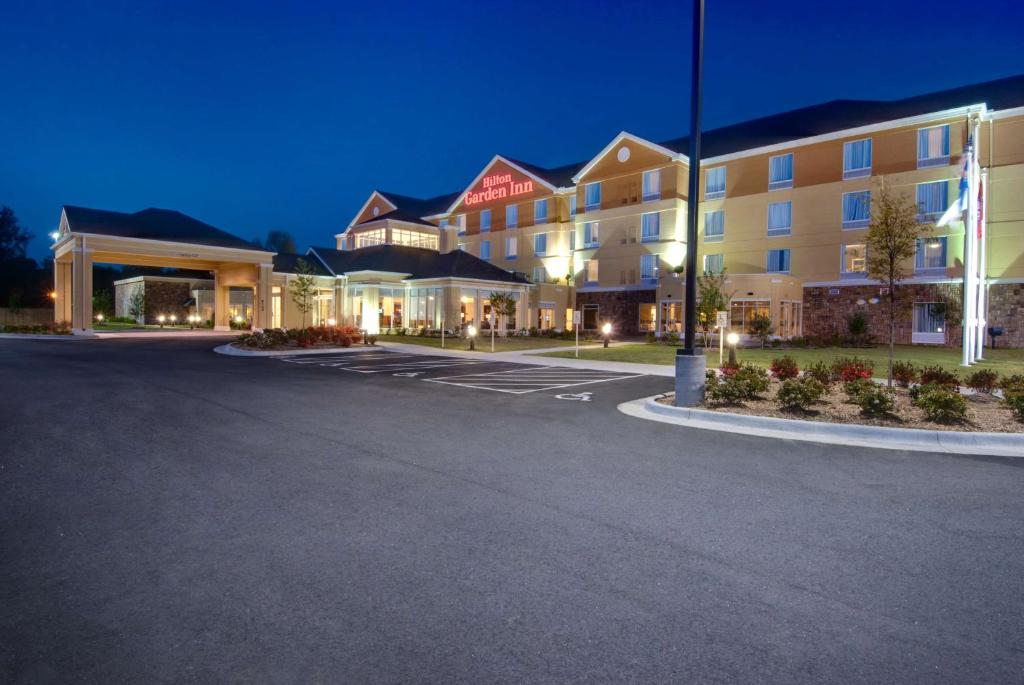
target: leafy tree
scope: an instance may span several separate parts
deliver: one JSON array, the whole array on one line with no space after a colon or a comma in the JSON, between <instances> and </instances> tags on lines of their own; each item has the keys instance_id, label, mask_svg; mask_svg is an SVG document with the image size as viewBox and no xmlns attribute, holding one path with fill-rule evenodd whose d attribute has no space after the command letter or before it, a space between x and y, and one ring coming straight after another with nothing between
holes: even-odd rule
<instances>
[{"instance_id":1,"label":"leafy tree","mask_svg":"<svg viewBox=\"0 0 1024 685\"><path fill-rule=\"evenodd\" d=\"M724 287L726 279L725 270L717 274L706 272L697 279L698 295L697 313L698 323L702 333L705 348L707 347L710 333L715 325L718 311L727 311L732 297L734 293L724 293Z\"/></svg>"},{"instance_id":2,"label":"leafy tree","mask_svg":"<svg viewBox=\"0 0 1024 685\"><path fill-rule=\"evenodd\" d=\"M515 316L517 308L517 302L510 293L492 292L489 297L492 310L494 312L499 330L506 330L501 327L502 317L510 318Z\"/></svg>"},{"instance_id":3,"label":"leafy tree","mask_svg":"<svg viewBox=\"0 0 1024 685\"><path fill-rule=\"evenodd\" d=\"M303 316L303 329L306 329L306 317L313 308L315 304L316 287L315 272L311 265L304 259L300 258L296 262L297 275L289 284L289 291L293 301Z\"/></svg>"},{"instance_id":4,"label":"leafy tree","mask_svg":"<svg viewBox=\"0 0 1024 685\"><path fill-rule=\"evenodd\" d=\"M289 232L281 230L270 230L264 243L265 248L272 251L280 253L293 253L297 252L297 248L295 239Z\"/></svg>"},{"instance_id":5,"label":"leafy tree","mask_svg":"<svg viewBox=\"0 0 1024 685\"><path fill-rule=\"evenodd\" d=\"M0 207L0 262L6 262L25 258L27 245L32 236L22 228L13 210L5 205Z\"/></svg>"},{"instance_id":6,"label":"leafy tree","mask_svg":"<svg viewBox=\"0 0 1024 685\"><path fill-rule=\"evenodd\" d=\"M92 300L94 314L102 314L107 317L113 316L114 310L113 299L109 290L103 289L94 292Z\"/></svg>"},{"instance_id":7,"label":"leafy tree","mask_svg":"<svg viewBox=\"0 0 1024 685\"><path fill-rule=\"evenodd\" d=\"M886 291L886 307L889 326L889 353L887 369L888 387L893 387L893 367L896 326L900 302L900 284L908 275L906 263L916 255L917 239L930 232L932 228L918 224L916 205L903 195L895 193L882 185L878 192L873 193L873 210L866 240L867 260L867 272L869 277L878 280Z\"/></svg>"},{"instance_id":8,"label":"leafy tree","mask_svg":"<svg viewBox=\"0 0 1024 685\"><path fill-rule=\"evenodd\" d=\"M774 330L769 316L764 314L755 314L749 323L747 333L761 341L762 350L774 332Z\"/></svg>"},{"instance_id":9,"label":"leafy tree","mask_svg":"<svg viewBox=\"0 0 1024 685\"><path fill-rule=\"evenodd\" d=\"M144 287L140 285L130 294L128 302L128 312L138 323L144 323L144 318L146 310L145 293Z\"/></svg>"}]
</instances>

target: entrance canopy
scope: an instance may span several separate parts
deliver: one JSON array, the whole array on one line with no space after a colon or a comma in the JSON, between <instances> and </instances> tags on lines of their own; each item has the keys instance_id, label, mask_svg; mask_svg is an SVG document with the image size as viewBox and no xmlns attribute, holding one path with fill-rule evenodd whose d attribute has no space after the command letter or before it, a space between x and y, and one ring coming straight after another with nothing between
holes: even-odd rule
<instances>
[{"instance_id":1,"label":"entrance canopy","mask_svg":"<svg viewBox=\"0 0 1024 685\"><path fill-rule=\"evenodd\" d=\"M215 296L214 321L216 330L229 330L228 295L231 286L254 288L254 327L262 328L270 325L270 289L274 253L177 211L152 208L133 213L124 213L70 206L63 206L57 240L53 246L55 265L55 321L70 321L73 333L88 334L92 329L92 264L104 263L203 270L213 272Z\"/></svg>"}]
</instances>

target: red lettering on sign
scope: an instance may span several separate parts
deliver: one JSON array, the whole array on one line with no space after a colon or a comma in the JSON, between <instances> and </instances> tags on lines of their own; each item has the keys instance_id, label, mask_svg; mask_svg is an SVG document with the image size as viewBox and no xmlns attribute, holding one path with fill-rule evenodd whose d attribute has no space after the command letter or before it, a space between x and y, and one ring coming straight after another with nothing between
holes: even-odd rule
<instances>
[{"instance_id":1,"label":"red lettering on sign","mask_svg":"<svg viewBox=\"0 0 1024 685\"><path fill-rule=\"evenodd\" d=\"M478 188L466 192L464 199L464 205L475 205L533 192L534 188L532 180L514 181L511 174L493 174L483 178Z\"/></svg>"}]
</instances>

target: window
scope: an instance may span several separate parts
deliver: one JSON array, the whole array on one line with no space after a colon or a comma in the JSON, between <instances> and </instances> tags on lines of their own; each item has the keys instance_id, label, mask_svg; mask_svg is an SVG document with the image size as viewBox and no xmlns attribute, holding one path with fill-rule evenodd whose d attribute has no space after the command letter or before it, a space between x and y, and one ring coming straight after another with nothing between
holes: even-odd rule
<instances>
[{"instance_id":1,"label":"window","mask_svg":"<svg viewBox=\"0 0 1024 685\"><path fill-rule=\"evenodd\" d=\"M536 200L534 204L534 224L540 224L547 223L548 215L548 202L545 198L541 200Z\"/></svg>"},{"instance_id":2,"label":"window","mask_svg":"<svg viewBox=\"0 0 1024 685\"><path fill-rule=\"evenodd\" d=\"M418 247L436 250L438 249L438 237L434 235L422 232L405 229L394 228L392 231L392 236L391 240L392 244Z\"/></svg>"},{"instance_id":3,"label":"window","mask_svg":"<svg viewBox=\"0 0 1024 685\"><path fill-rule=\"evenodd\" d=\"M730 304L730 318L731 328L740 332L746 332L753 320L755 316L770 316L770 300L739 300L734 298Z\"/></svg>"},{"instance_id":4,"label":"window","mask_svg":"<svg viewBox=\"0 0 1024 685\"><path fill-rule=\"evenodd\" d=\"M481 210L480 217L480 232L487 232L491 230L491 209Z\"/></svg>"},{"instance_id":5,"label":"window","mask_svg":"<svg viewBox=\"0 0 1024 685\"><path fill-rule=\"evenodd\" d=\"M938 269L944 270L947 265L947 247L948 239L944 235L943 237L921 238L917 239L917 249L915 263L915 269L919 271Z\"/></svg>"},{"instance_id":6,"label":"window","mask_svg":"<svg viewBox=\"0 0 1024 685\"><path fill-rule=\"evenodd\" d=\"M943 166L949 163L949 124L918 129L918 168L938 166Z\"/></svg>"},{"instance_id":7,"label":"window","mask_svg":"<svg viewBox=\"0 0 1024 685\"><path fill-rule=\"evenodd\" d=\"M480 255L479 255L482 260L490 260L491 256L491 244L490 240L482 240L480 243Z\"/></svg>"},{"instance_id":8,"label":"window","mask_svg":"<svg viewBox=\"0 0 1024 685\"><path fill-rule=\"evenodd\" d=\"M576 231L574 226L569 232L569 247L570 253L576 249Z\"/></svg>"},{"instance_id":9,"label":"window","mask_svg":"<svg viewBox=\"0 0 1024 685\"><path fill-rule=\"evenodd\" d=\"M843 155L843 178L847 179L870 176L872 163L872 139L864 139L866 140L852 141L844 144Z\"/></svg>"},{"instance_id":10,"label":"window","mask_svg":"<svg viewBox=\"0 0 1024 685\"><path fill-rule=\"evenodd\" d=\"M518 223L518 205L507 205L505 211L506 228L516 228Z\"/></svg>"},{"instance_id":11,"label":"window","mask_svg":"<svg viewBox=\"0 0 1024 685\"><path fill-rule=\"evenodd\" d=\"M767 257L766 271L770 273L788 273L790 270L790 250L788 249L779 249L769 250Z\"/></svg>"},{"instance_id":12,"label":"window","mask_svg":"<svg viewBox=\"0 0 1024 685\"><path fill-rule=\"evenodd\" d=\"M708 254L704 255L704 265L703 269L705 273L712 274L721 274L724 269L724 254L719 253L717 254Z\"/></svg>"},{"instance_id":13,"label":"window","mask_svg":"<svg viewBox=\"0 0 1024 685\"><path fill-rule=\"evenodd\" d=\"M657 279L659 270L659 256L656 254L645 254L641 256L640 267L640 276L642 280L649 281Z\"/></svg>"},{"instance_id":14,"label":"window","mask_svg":"<svg viewBox=\"0 0 1024 685\"><path fill-rule=\"evenodd\" d=\"M705 212L705 217L704 238L706 242L721 241L724 237L724 210L716 210L718 211Z\"/></svg>"},{"instance_id":15,"label":"window","mask_svg":"<svg viewBox=\"0 0 1024 685\"><path fill-rule=\"evenodd\" d=\"M842 196L842 225L843 229L862 228L868 226L870 221L870 190L845 193Z\"/></svg>"},{"instance_id":16,"label":"window","mask_svg":"<svg viewBox=\"0 0 1024 685\"><path fill-rule=\"evenodd\" d=\"M576 216L577 210L577 196L574 194L569 197L569 217L572 218Z\"/></svg>"},{"instance_id":17,"label":"window","mask_svg":"<svg viewBox=\"0 0 1024 685\"><path fill-rule=\"evenodd\" d=\"M370 246L385 244L386 240L385 229L375 229L377 230L366 231L355 236L355 245L357 249Z\"/></svg>"},{"instance_id":18,"label":"window","mask_svg":"<svg viewBox=\"0 0 1024 685\"><path fill-rule=\"evenodd\" d=\"M533 267L533 279L532 279L534 283L543 283L547 281L546 275L546 271L545 267L541 266Z\"/></svg>"},{"instance_id":19,"label":"window","mask_svg":"<svg viewBox=\"0 0 1024 685\"><path fill-rule=\"evenodd\" d=\"M439 228L444 229L448 227L449 225L449 219L445 218L440 220L439 224Z\"/></svg>"},{"instance_id":20,"label":"window","mask_svg":"<svg viewBox=\"0 0 1024 685\"><path fill-rule=\"evenodd\" d=\"M924 343L941 344L945 342L945 308L942 303L928 302L924 303L913 303L913 320L912 343Z\"/></svg>"},{"instance_id":21,"label":"window","mask_svg":"<svg viewBox=\"0 0 1024 685\"><path fill-rule=\"evenodd\" d=\"M863 277L866 272L866 244L848 244L841 246L841 276L852 275L856 277Z\"/></svg>"},{"instance_id":22,"label":"window","mask_svg":"<svg viewBox=\"0 0 1024 685\"><path fill-rule=\"evenodd\" d=\"M775 190L793 187L793 154L788 154L770 157L769 162L769 190Z\"/></svg>"},{"instance_id":23,"label":"window","mask_svg":"<svg viewBox=\"0 0 1024 685\"><path fill-rule=\"evenodd\" d=\"M791 232L792 209L790 200L785 202L769 203L768 208L768 217L767 232L769 236L789 235Z\"/></svg>"},{"instance_id":24,"label":"window","mask_svg":"<svg viewBox=\"0 0 1024 685\"><path fill-rule=\"evenodd\" d=\"M590 183L585 185L585 211L591 211L600 209L601 201L601 185L599 181L595 183Z\"/></svg>"},{"instance_id":25,"label":"window","mask_svg":"<svg viewBox=\"0 0 1024 685\"><path fill-rule=\"evenodd\" d=\"M534 252L536 256L545 256L547 249L547 233L539 233L534 235Z\"/></svg>"},{"instance_id":26,"label":"window","mask_svg":"<svg viewBox=\"0 0 1024 685\"><path fill-rule=\"evenodd\" d=\"M512 260L517 258L517 237L509 237L505 239L505 255L506 259Z\"/></svg>"},{"instance_id":27,"label":"window","mask_svg":"<svg viewBox=\"0 0 1024 685\"><path fill-rule=\"evenodd\" d=\"M927 222L935 220L945 212L948 206L947 201L948 181L938 181L937 182L921 183L917 185L916 197L918 208L918 221Z\"/></svg>"},{"instance_id":28,"label":"window","mask_svg":"<svg viewBox=\"0 0 1024 685\"><path fill-rule=\"evenodd\" d=\"M660 190L661 170L644 171L642 179L642 200L646 202L660 199L661 195Z\"/></svg>"},{"instance_id":29,"label":"window","mask_svg":"<svg viewBox=\"0 0 1024 685\"><path fill-rule=\"evenodd\" d=\"M454 223L457 228L457 235L464 235L466 230L465 215L456 215L453 219Z\"/></svg>"},{"instance_id":30,"label":"window","mask_svg":"<svg viewBox=\"0 0 1024 685\"><path fill-rule=\"evenodd\" d=\"M660 214L656 212L643 214L641 218L641 241L657 241L660 237Z\"/></svg>"},{"instance_id":31,"label":"window","mask_svg":"<svg viewBox=\"0 0 1024 685\"><path fill-rule=\"evenodd\" d=\"M584 330L597 330L599 319L599 305L595 304L584 304L581 309L581 316L582 320L581 327Z\"/></svg>"},{"instance_id":32,"label":"window","mask_svg":"<svg viewBox=\"0 0 1024 685\"><path fill-rule=\"evenodd\" d=\"M585 282L589 284L596 284L598 281L598 260L594 259L584 261Z\"/></svg>"},{"instance_id":33,"label":"window","mask_svg":"<svg viewBox=\"0 0 1024 685\"><path fill-rule=\"evenodd\" d=\"M584 234L584 248L589 248L598 247L600 243L599 232L599 222L586 222L583 224Z\"/></svg>"},{"instance_id":34,"label":"window","mask_svg":"<svg viewBox=\"0 0 1024 685\"><path fill-rule=\"evenodd\" d=\"M707 170L706 174L705 197L706 200L719 199L725 197L726 189L726 166L716 168Z\"/></svg>"}]
</instances>

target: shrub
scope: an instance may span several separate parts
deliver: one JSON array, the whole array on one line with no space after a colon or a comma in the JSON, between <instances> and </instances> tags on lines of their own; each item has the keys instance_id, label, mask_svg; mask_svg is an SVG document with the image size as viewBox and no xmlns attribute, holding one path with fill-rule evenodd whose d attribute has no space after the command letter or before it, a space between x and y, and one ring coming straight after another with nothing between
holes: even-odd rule
<instances>
[{"instance_id":1,"label":"shrub","mask_svg":"<svg viewBox=\"0 0 1024 685\"><path fill-rule=\"evenodd\" d=\"M106 321L112 323L137 324L137 320L133 317L127 316L113 316L107 318Z\"/></svg>"},{"instance_id":2,"label":"shrub","mask_svg":"<svg viewBox=\"0 0 1024 685\"><path fill-rule=\"evenodd\" d=\"M377 341L377 336L375 335L371 335L367 336L366 340L369 345L375 345Z\"/></svg>"},{"instance_id":3,"label":"shrub","mask_svg":"<svg viewBox=\"0 0 1024 685\"><path fill-rule=\"evenodd\" d=\"M850 314L847 318L847 328L850 343L856 346L867 342L869 338L869 322L867 314L861 311Z\"/></svg>"},{"instance_id":4,"label":"shrub","mask_svg":"<svg viewBox=\"0 0 1024 685\"><path fill-rule=\"evenodd\" d=\"M867 392L871 391L876 384L866 378L855 378L844 383L844 391L847 396L847 401L852 404L859 404L861 396Z\"/></svg>"},{"instance_id":5,"label":"shrub","mask_svg":"<svg viewBox=\"0 0 1024 685\"><path fill-rule=\"evenodd\" d=\"M738 372L740 368L740 364L732 364L727 361L720 366L720 369L723 375L728 377L733 376Z\"/></svg>"},{"instance_id":6,"label":"shrub","mask_svg":"<svg viewBox=\"0 0 1024 685\"><path fill-rule=\"evenodd\" d=\"M957 374L946 370L939 366L923 366L920 371L920 381L921 385L933 385L942 387L951 390L955 390L959 388L960 380Z\"/></svg>"},{"instance_id":7,"label":"shrub","mask_svg":"<svg viewBox=\"0 0 1024 685\"><path fill-rule=\"evenodd\" d=\"M782 340L779 338L772 338L769 344L773 348L778 348L782 346Z\"/></svg>"},{"instance_id":8,"label":"shrub","mask_svg":"<svg viewBox=\"0 0 1024 685\"><path fill-rule=\"evenodd\" d=\"M759 395L767 391L770 385L770 380L767 370L748 363L739 366L733 377L739 381L745 384L748 390L748 399L754 399Z\"/></svg>"},{"instance_id":9,"label":"shrub","mask_svg":"<svg viewBox=\"0 0 1024 685\"><path fill-rule=\"evenodd\" d=\"M715 403L736 405L749 398L749 391L745 383L739 380L734 376L730 377L726 376L711 383L706 385L705 392L707 400Z\"/></svg>"},{"instance_id":10,"label":"shrub","mask_svg":"<svg viewBox=\"0 0 1024 685\"><path fill-rule=\"evenodd\" d=\"M996 387L998 382L998 373L988 369L980 369L970 374L966 380L966 386L979 393L991 394Z\"/></svg>"},{"instance_id":11,"label":"shrub","mask_svg":"<svg viewBox=\"0 0 1024 685\"><path fill-rule=\"evenodd\" d=\"M825 391L825 386L813 377L807 377L799 379L793 378L784 380L777 394L777 400L780 406L785 409L800 410L805 411L822 397Z\"/></svg>"},{"instance_id":12,"label":"shrub","mask_svg":"<svg viewBox=\"0 0 1024 685\"><path fill-rule=\"evenodd\" d=\"M770 317L763 314L755 314L748 324L747 333L752 337L760 341L762 350L765 347L774 332Z\"/></svg>"},{"instance_id":13,"label":"shrub","mask_svg":"<svg viewBox=\"0 0 1024 685\"><path fill-rule=\"evenodd\" d=\"M867 383L858 394L855 402L860 408L863 415L871 417L879 417L891 415L895 407L895 396L889 389L869 381L853 381L853 383Z\"/></svg>"},{"instance_id":14,"label":"shrub","mask_svg":"<svg viewBox=\"0 0 1024 685\"><path fill-rule=\"evenodd\" d=\"M873 376L874 366L870 361L861 359L857 357L840 357L835 360L832 365L832 374L835 379L840 381L847 382L859 379L869 379Z\"/></svg>"},{"instance_id":15,"label":"shrub","mask_svg":"<svg viewBox=\"0 0 1024 685\"><path fill-rule=\"evenodd\" d=\"M798 378L799 373L799 369L796 361L787 355L783 357L773 359L770 364L770 372L775 378L781 381Z\"/></svg>"},{"instance_id":16,"label":"shrub","mask_svg":"<svg viewBox=\"0 0 1024 685\"><path fill-rule=\"evenodd\" d=\"M678 333L674 332L668 332L663 335L662 340L666 343L671 345L675 345L679 343L680 337Z\"/></svg>"},{"instance_id":17,"label":"shrub","mask_svg":"<svg viewBox=\"0 0 1024 685\"><path fill-rule=\"evenodd\" d=\"M1015 374L1002 378L999 383L999 387L1007 397L1012 394L1024 394L1024 374Z\"/></svg>"},{"instance_id":18,"label":"shrub","mask_svg":"<svg viewBox=\"0 0 1024 685\"><path fill-rule=\"evenodd\" d=\"M747 364L734 367L722 367L723 374L720 380L714 371L708 371L706 377L706 397L710 402L729 404L740 404L744 400L755 399L768 389L770 382L768 374L764 369Z\"/></svg>"},{"instance_id":19,"label":"shrub","mask_svg":"<svg viewBox=\"0 0 1024 685\"><path fill-rule=\"evenodd\" d=\"M0 329L3 333L32 334L43 334L66 335L70 334L70 322L53 322L55 323L15 325L3 325Z\"/></svg>"},{"instance_id":20,"label":"shrub","mask_svg":"<svg viewBox=\"0 0 1024 685\"><path fill-rule=\"evenodd\" d=\"M652 331L648 331L646 334L645 339L648 344L652 344L657 342L657 338L656 334Z\"/></svg>"},{"instance_id":21,"label":"shrub","mask_svg":"<svg viewBox=\"0 0 1024 685\"><path fill-rule=\"evenodd\" d=\"M802 336L795 336L789 339L789 346L796 348L807 348L810 342L808 337Z\"/></svg>"},{"instance_id":22,"label":"shrub","mask_svg":"<svg viewBox=\"0 0 1024 685\"><path fill-rule=\"evenodd\" d=\"M918 370L911 362L894 361L892 369L893 377L894 381L901 387L906 388L918 379Z\"/></svg>"},{"instance_id":23,"label":"shrub","mask_svg":"<svg viewBox=\"0 0 1024 685\"><path fill-rule=\"evenodd\" d=\"M1009 394L1005 400L1007 407L1011 410L1018 421L1024 422L1024 393Z\"/></svg>"},{"instance_id":24,"label":"shrub","mask_svg":"<svg viewBox=\"0 0 1024 685\"><path fill-rule=\"evenodd\" d=\"M926 389L919 393L914 404L921 409L929 420L940 423L950 423L965 420L967 406L965 399L957 392L941 386L929 385Z\"/></svg>"},{"instance_id":25,"label":"shrub","mask_svg":"<svg viewBox=\"0 0 1024 685\"><path fill-rule=\"evenodd\" d=\"M806 366L803 373L805 377L813 378L827 388L833 383L833 377L831 367L826 363L822 361L818 361Z\"/></svg>"}]
</instances>

